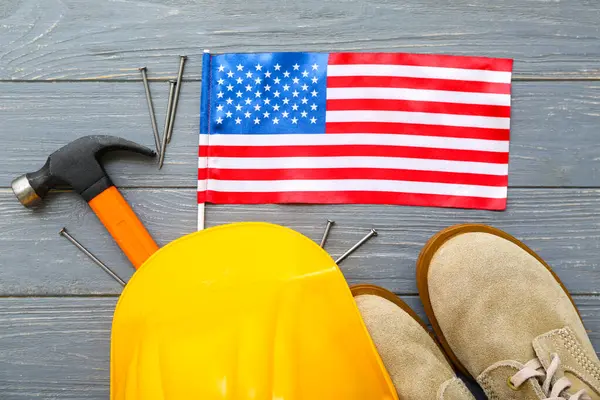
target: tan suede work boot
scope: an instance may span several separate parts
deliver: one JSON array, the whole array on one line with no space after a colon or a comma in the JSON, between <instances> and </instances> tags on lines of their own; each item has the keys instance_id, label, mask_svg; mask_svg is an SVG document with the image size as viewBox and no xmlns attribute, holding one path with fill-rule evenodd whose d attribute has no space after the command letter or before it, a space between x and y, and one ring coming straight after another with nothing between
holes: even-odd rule
<instances>
[{"instance_id":1,"label":"tan suede work boot","mask_svg":"<svg viewBox=\"0 0 600 400\"><path fill-rule=\"evenodd\" d=\"M392 293L380 287L369 285L356 285L351 289L366 326L388 372L396 388L399 398L403 400L474 400L474 398L460 379L456 377L451 365L418 316L402 300Z\"/></svg>"},{"instance_id":2,"label":"tan suede work boot","mask_svg":"<svg viewBox=\"0 0 600 400\"><path fill-rule=\"evenodd\" d=\"M573 400L600 399L600 363L587 335L577 310L565 287L545 262L528 247L503 231L484 225L459 225L443 230L430 239L420 254L417 264L417 286L428 317L446 353L462 372L476 378L490 399L568 399Z\"/></svg>"}]
</instances>

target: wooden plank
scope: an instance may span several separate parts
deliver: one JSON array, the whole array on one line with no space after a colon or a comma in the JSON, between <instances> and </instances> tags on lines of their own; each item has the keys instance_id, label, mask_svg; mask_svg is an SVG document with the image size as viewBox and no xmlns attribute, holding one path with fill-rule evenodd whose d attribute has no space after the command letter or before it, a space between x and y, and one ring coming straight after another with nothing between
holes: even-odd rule
<instances>
[{"instance_id":1,"label":"wooden plank","mask_svg":"<svg viewBox=\"0 0 600 400\"><path fill-rule=\"evenodd\" d=\"M342 270L351 283L373 283L383 285L398 293L416 294L414 266L417 255L428 238L441 229L454 224L469 222L479 222L497 226L523 240L552 265L571 291L578 294L600 293L599 269L600 235L600 189L511 189L507 211L501 212L413 207L357 205L349 206L268 205L240 206L208 205L206 223L210 226L239 221L267 221L291 227L315 240L320 240L327 217L337 221L326 247L332 256L339 256L374 226L381 234L366 244L342 264ZM8 189L2 189L0 195L0 251L2 255L0 273L0 295L118 294L121 287L56 233L65 224L77 238L108 265L113 267L124 279L133 273L130 265L85 203L72 193L56 193L49 198L46 207L36 212L23 208ZM126 189L123 193L161 246L196 229L196 197L194 189Z\"/></svg>"},{"instance_id":2,"label":"wooden plank","mask_svg":"<svg viewBox=\"0 0 600 400\"><path fill-rule=\"evenodd\" d=\"M8 187L11 180L24 172L40 168L51 153L72 140L85 135L117 135L155 149L155 145L142 82L116 83L44 83L0 83L0 119L3 124L0 135L5 145L0 147L0 159L4 160L0 172L0 186ZM182 87L172 141L167 150L164 168L159 171L154 161L141 156L124 153L108 155L104 158L108 172L118 186L197 186L198 144L200 96L200 84L196 82L185 82ZM168 95L168 83L160 82L150 84L161 138Z\"/></svg>"},{"instance_id":3,"label":"wooden plank","mask_svg":"<svg viewBox=\"0 0 600 400\"><path fill-rule=\"evenodd\" d=\"M0 391L3 400L16 400L36 398L51 399L108 399L109 373L110 332L112 316L117 298L5 298L0 300Z\"/></svg>"},{"instance_id":4,"label":"wooden plank","mask_svg":"<svg viewBox=\"0 0 600 400\"><path fill-rule=\"evenodd\" d=\"M152 77L164 79L173 77L177 70L177 54L190 55L187 78L200 78L202 49L208 48L215 52L300 51L394 51L511 57L517 60L515 70L522 75L573 77L599 77L600 35L597 29L600 9L595 1L540 3L536 0L510 0L494 6L485 1L456 1L450 6L443 0L424 2L413 0L400 3L383 0L369 1L332 1L310 0L273 5L270 1L254 0L233 3L204 0L181 2L158 1L146 2L101 2L93 0L10 0L0 21L0 78L28 80L61 79L140 79L136 68L142 65L150 66Z\"/></svg>"},{"instance_id":5,"label":"wooden plank","mask_svg":"<svg viewBox=\"0 0 600 400\"><path fill-rule=\"evenodd\" d=\"M80 136L88 134L110 134L122 136L148 146L154 145L142 82L118 83L89 83L0 83L0 118L2 125L0 132L0 158L3 162L0 171L0 187L8 187L11 180L22 173L39 168L51 152ZM597 139L598 120L598 103L600 99L600 83L580 82L515 82L514 90L510 170L510 185L525 186L600 187L600 165L597 158L600 151L600 143ZM159 172L150 161L137 156L120 159L108 157L107 168L117 185L129 187L196 187L197 137L199 126L199 82L186 82L182 88L173 141L168 148L165 167ZM168 88L168 83L161 82L152 85L159 124L162 128Z\"/></svg>"},{"instance_id":6,"label":"wooden plank","mask_svg":"<svg viewBox=\"0 0 600 400\"><path fill-rule=\"evenodd\" d=\"M116 299L112 298L1 298L0 306L0 389L3 400L21 400L30 398L105 400L109 395L109 362L111 321ZM600 348L600 297L579 297L575 298L595 348ZM417 296L404 296L404 300L424 318L423 311Z\"/></svg>"}]
</instances>

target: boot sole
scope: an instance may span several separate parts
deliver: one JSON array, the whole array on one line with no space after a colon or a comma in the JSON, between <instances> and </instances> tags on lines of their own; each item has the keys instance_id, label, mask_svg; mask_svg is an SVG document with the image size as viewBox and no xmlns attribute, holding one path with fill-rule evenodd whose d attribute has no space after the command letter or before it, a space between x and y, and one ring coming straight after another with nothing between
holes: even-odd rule
<instances>
[{"instance_id":1,"label":"boot sole","mask_svg":"<svg viewBox=\"0 0 600 400\"><path fill-rule=\"evenodd\" d=\"M411 307L396 295L388 290L378 286L369 284L359 284L350 286L350 288L353 298L362 295L374 295L385 299L393 303L409 315L418 323L419 323L428 334L444 356L451 367L453 363L449 358L445 350L435 336L429 329L426 324L415 312Z\"/></svg>"},{"instance_id":2,"label":"boot sole","mask_svg":"<svg viewBox=\"0 0 600 400\"><path fill-rule=\"evenodd\" d=\"M416 269L416 278L419 295L424 307L425 312L429 320L441 346L447 356L459 371L466 376L475 379L463 365L452 350L444 336L433 311L430 299L428 287L428 273L431 260L433 256L441 246L453 237L466 233L478 232L491 234L505 239L517 245L531 255L543 265L552 275L567 295L573 305L581 321L581 316L570 294L560 279L548 264L532 250L523 243L511 235L503 231L493 227L481 224L462 224L449 227L439 232L429 239L421 251L417 260Z\"/></svg>"}]
</instances>

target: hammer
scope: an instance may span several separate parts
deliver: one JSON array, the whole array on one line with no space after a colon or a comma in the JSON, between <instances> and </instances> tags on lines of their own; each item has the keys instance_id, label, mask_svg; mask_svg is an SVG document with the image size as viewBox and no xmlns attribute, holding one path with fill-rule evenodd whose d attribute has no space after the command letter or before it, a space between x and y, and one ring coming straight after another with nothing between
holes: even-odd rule
<instances>
[{"instance_id":1,"label":"hammer","mask_svg":"<svg viewBox=\"0 0 600 400\"><path fill-rule=\"evenodd\" d=\"M84 136L68 144L51 154L42 168L37 171L25 174L12 181L12 189L19 201L26 207L32 207L40 203L49 190L59 185L69 185L85 199L136 269L140 267L146 259L159 248L136 215L112 182L99 161L100 157L110 151L121 150L130 151L151 157L157 156L154 151L138 144L118 137L98 135L96 136Z\"/></svg>"}]
</instances>

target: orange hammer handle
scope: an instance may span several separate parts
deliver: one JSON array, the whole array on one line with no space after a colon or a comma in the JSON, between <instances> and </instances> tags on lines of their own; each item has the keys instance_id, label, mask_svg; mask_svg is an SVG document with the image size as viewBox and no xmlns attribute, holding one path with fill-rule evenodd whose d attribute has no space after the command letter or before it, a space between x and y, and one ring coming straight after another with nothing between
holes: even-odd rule
<instances>
[{"instance_id":1,"label":"orange hammer handle","mask_svg":"<svg viewBox=\"0 0 600 400\"><path fill-rule=\"evenodd\" d=\"M159 248L134 212L115 186L111 186L89 201L89 205L112 236L136 269L137 269Z\"/></svg>"}]
</instances>

